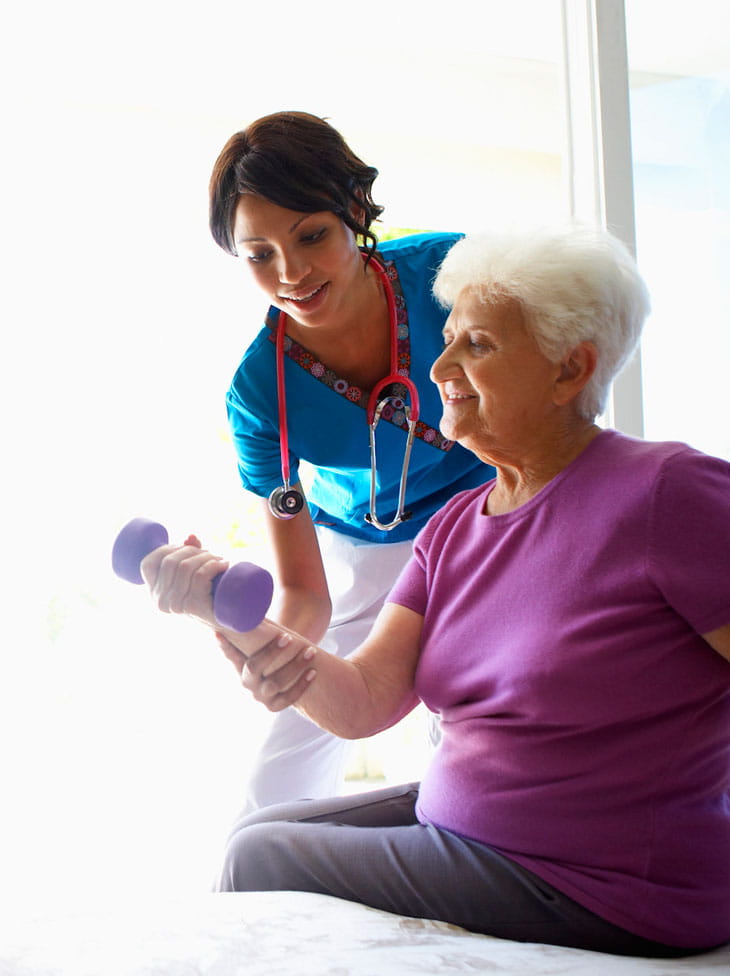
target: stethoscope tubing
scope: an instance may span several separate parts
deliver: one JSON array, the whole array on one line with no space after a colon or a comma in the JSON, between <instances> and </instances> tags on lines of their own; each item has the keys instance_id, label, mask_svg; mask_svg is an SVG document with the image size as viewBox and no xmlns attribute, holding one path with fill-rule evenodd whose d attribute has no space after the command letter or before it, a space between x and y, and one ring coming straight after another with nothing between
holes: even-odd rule
<instances>
[{"instance_id":1,"label":"stethoscope tubing","mask_svg":"<svg viewBox=\"0 0 730 976\"><path fill-rule=\"evenodd\" d=\"M284 348L286 316L284 312L280 312L277 328L276 343L276 368L278 415L282 479L285 488L289 487L290 472L288 440L288 429L284 367Z\"/></svg>"},{"instance_id":2,"label":"stethoscope tubing","mask_svg":"<svg viewBox=\"0 0 730 976\"><path fill-rule=\"evenodd\" d=\"M419 417L420 406L417 388L410 378L397 372L398 355L397 346L398 333L397 310L393 290L384 267L371 255L370 262L380 279L387 302L389 323L390 373L376 383L368 398L366 413L368 423L371 465L370 510L364 519L377 528L387 532L411 516L404 510L407 475L416 425ZM376 513L377 467L375 432L384 408L391 401L397 401L404 411L408 429L400 480L398 506L394 519L388 523L380 522ZM269 507L277 518L290 519L300 511L304 503L302 493L290 487L290 474L284 360L284 347L287 314L280 310L277 324L276 343L276 377L281 466L283 486L274 490L269 497ZM411 404L403 403L400 396L380 397L381 390L397 383L406 388Z\"/></svg>"},{"instance_id":3,"label":"stethoscope tubing","mask_svg":"<svg viewBox=\"0 0 730 976\"><path fill-rule=\"evenodd\" d=\"M290 486L290 473L288 439L288 426L286 412L286 395L283 363L285 330L285 316L282 311L277 328L276 343L276 369L281 468L283 485L274 489L269 496L268 501L270 511L276 517L283 520L291 519L301 511L304 506L304 496L299 490Z\"/></svg>"}]
</instances>

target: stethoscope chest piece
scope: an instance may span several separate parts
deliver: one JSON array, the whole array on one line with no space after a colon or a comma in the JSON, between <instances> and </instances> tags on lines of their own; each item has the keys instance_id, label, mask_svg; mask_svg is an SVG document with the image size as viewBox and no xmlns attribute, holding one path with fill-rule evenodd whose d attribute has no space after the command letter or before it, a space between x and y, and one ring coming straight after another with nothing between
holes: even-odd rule
<instances>
[{"instance_id":1,"label":"stethoscope chest piece","mask_svg":"<svg viewBox=\"0 0 730 976\"><path fill-rule=\"evenodd\" d=\"M301 492L286 485L275 488L271 493L269 497L268 502L272 514L281 519L290 519L297 515L302 509L304 505L304 498Z\"/></svg>"}]
</instances>

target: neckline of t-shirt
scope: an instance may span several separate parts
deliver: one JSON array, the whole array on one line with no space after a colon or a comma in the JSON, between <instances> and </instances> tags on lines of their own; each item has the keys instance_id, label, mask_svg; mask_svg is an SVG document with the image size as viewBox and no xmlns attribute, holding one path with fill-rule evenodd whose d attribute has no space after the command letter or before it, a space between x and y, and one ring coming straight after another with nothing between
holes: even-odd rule
<instances>
[{"instance_id":1,"label":"neckline of t-shirt","mask_svg":"<svg viewBox=\"0 0 730 976\"><path fill-rule=\"evenodd\" d=\"M490 483L482 496L482 502L479 512L479 517L489 519L492 524L500 521L504 524L529 516L537 506L543 502L567 480L575 475L594 451L598 449L597 445L606 443L617 432L609 428L601 430L571 462L548 482L539 492L523 504L509 512L491 515L485 512L488 497L496 486L496 479Z\"/></svg>"}]
</instances>

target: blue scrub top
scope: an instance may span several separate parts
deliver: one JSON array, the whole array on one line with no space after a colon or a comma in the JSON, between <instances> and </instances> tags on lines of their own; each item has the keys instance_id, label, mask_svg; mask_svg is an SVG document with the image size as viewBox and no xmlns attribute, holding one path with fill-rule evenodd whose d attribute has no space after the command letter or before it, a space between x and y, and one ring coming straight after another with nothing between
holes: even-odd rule
<instances>
[{"instance_id":1,"label":"blue scrub top","mask_svg":"<svg viewBox=\"0 0 730 976\"><path fill-rule=\"evenodd\" d=\"M406 508L413 516L388 532L374 528L364 520L370 508L370 449L366 409L369 392L350 385L287 336L285 344L285 374L291 483L296 484L300 459L314 466L314 481L306 494L314 521L356 538L374 542L397 542L413 538L435 511L457 492L484 483L495 475L494 469L478 460L470 451L446 441L438 430L442 409L437 389L429 377L429 369L442 350L442 330L447 314L432 297L432 284L439 265L460 234L422 234L381 243L376 254L389 276L395 293L398 318L398 368L415 382L420 398L420 418L412 450L406 492ZM242 483L245 488L265 498L282 483L279 439L274 332L265 325L244 355L227 394L227 408ZM391 521L396 509L406 436L402 411L387 409L376 429L378 473L376 507L380 522ZM279 313L271 308L268 321L275 322Z\"/></svg>"}]
</instances>

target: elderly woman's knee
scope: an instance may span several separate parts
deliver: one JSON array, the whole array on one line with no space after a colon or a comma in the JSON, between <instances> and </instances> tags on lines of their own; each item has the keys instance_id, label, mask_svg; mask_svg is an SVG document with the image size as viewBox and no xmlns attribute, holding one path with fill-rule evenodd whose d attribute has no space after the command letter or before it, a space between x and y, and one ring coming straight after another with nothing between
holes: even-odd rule
<instances>
[{"instance_id":1,"label":"elderly woman's knee","mask_svg":"<svg viewBox=\"0 0 730 976\"><path fill-rule=\"evenodd\" d=\"M235 832L228 841L217 887L218 891L280 890L287 885L287 879L290 873L288 869L294 863L297 846L294 841L292 828L297 825L284 822L265 822L248 825Z\"/></svg>"}]
</instances>

